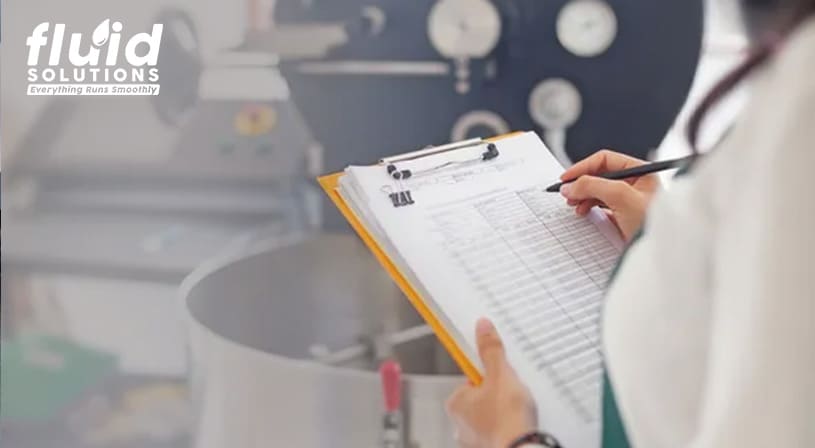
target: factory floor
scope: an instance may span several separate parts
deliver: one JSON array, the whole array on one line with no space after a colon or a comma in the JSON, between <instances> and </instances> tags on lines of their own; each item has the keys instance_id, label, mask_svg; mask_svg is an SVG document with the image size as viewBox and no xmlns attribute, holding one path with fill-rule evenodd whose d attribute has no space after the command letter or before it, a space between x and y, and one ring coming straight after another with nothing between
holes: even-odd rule
<instances>
[{"instance_id":1,"label":"factory floor","mask_svg":"<svg viewBox=\"0 0 815 448\"><path fill-rule=\"evenodd\" d=\"M125 288L113 282L66 278L52 279L37 279L39 292L45 292L47 300L34 301L34 310L41 328L55 322L61 331L79 344L107 353L115 353L119 361L117 367L104 379L88 388L57 415L43 424L19 423L5 419L0 427L0 438L4 446L18 448L44 448L58 446L65 448L130 448L142 447L173 448L190 446L193 412L187 387L185 358L184 329L180 319L175 318L178 306L176 285L128 283ZM687 104L655 157L666 158L688 153L689 148L684 137L685 120L701 97L719 77L739 61L742 54L743 42L724 33L722 39L710 41ZM740 92L715 112L703 139L703 147L710 147L733 121L745 99L745 92ZM154 340L155 335L174 335L178 340ZM56 317L49 311L53 307L61 311ZM36 303L56 305L38 307Z\"/></svg>"}]
</instances>

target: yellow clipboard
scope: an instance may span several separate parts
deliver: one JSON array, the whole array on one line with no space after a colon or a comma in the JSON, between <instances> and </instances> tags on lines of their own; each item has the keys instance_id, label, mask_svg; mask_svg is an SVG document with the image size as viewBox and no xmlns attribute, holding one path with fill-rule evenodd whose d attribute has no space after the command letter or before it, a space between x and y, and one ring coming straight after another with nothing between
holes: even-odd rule
<instances>
[{"instance_id":1,"label":"yellow clipboard","mask_svg":"<svg viewBox=\"0 0 815 448\"><path fill-rule=\"evenodd\" d=\"M441 343L471 382L476 385L481 382L481 374L458 345L450 333L416 290L382 249L339 194L338 187L339 179L344 175L343 171L319 177L318 182L325 192L371 252L411 303L420 315L431 328ZM515 132L487 139L486 141L492 142L522 134L522 132Z\"/></svg>"}]
</instances>

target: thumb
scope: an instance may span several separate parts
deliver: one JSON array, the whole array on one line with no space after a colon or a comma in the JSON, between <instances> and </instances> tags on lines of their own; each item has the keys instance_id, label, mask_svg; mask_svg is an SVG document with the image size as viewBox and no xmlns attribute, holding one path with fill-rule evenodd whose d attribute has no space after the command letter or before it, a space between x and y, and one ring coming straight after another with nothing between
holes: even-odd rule
<instances>
[{"instance_id":1,"label":"thumb","mask_svg":"<svg viewBox=\"0 0 815 448\"><path fill-rule=\"evenodd\" d=\"M488 319L483 318L478 321L476 329L476 336L479 355L485 370L485 376L489 377L497 374L505 362L505 353L503 344L494 326Z\"/></svg>"},{"instance_id":2,"label":"thumb","mask_svg":"<svg viewBox=\"0 0 815 448\"><path fill-rule=\"evenodd\" d=\"M600 201L613 210L617 210L625 207L636 199L638 192L630 185L623 181L611 180L594 176L581 176L572 183L564 185L561 189L561 194L568 199L574 201L596 200Z\"/></svg>"}]
</instances>

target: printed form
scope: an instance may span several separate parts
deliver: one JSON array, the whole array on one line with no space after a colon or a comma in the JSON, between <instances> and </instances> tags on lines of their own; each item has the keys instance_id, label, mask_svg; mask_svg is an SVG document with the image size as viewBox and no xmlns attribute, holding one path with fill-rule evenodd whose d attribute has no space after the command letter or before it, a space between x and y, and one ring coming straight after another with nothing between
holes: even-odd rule
<instances>
[{"instance_id":1,"label":"printed form","mask_svg":"<svg viewBox=\"0 0 815 448\"><path fill-rule=\"evenodd\" d=\"M603 365L600 342L600 314L605 288L623 246L618 234L603 212L595 209L588 218L577 217L559 194L545 193L545 187L560 175L562 168L533 132L495 142L501 155L491 161L479 161L484 146L398 163L398 167L419 173L404 182L391 179L383 166L349 167L340 184L340 192L357 215L369 225L373 236L446 325L469 358L478 366L474 325L481 316L491 318L504 340L509 360L536 398L541 428L553 434L567 447L599 447L601 394ZM388 196L389 192L410 190L415 203L404 207L394 207Z\"/></svg>"}]
</instances>

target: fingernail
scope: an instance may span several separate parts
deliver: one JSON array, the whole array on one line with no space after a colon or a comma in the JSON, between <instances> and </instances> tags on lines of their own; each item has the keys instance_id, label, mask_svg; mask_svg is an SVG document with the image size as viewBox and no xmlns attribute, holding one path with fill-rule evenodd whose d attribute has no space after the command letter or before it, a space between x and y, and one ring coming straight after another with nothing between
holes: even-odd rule
<instances>
[{"instance_id":1,"label":"fingernail","mask_svg":"<svg viewBox=\"0 0 815 448\"><path fill-rule=\"evenodd\" d=\"M485 318L480 318L477 323L476 330L477 335L485 335L489 334L493 332L494 328L490 320Z\"/></svg>"},{"instance_id":2,"label":"fingernail","mask_svg":"<svg viewBox=\"0 0 815 448\"><path fill-rule=\"evenodd\" d=\"M572 186L571 184L565 184L561 186L560 191L561 195L568 198L571 194Z\"/></svg>"}]
</instances>

